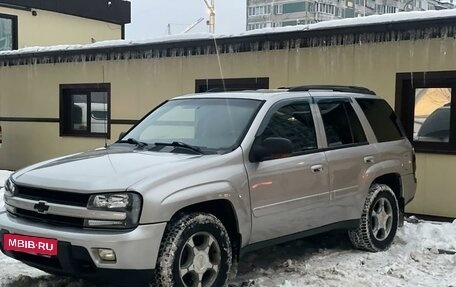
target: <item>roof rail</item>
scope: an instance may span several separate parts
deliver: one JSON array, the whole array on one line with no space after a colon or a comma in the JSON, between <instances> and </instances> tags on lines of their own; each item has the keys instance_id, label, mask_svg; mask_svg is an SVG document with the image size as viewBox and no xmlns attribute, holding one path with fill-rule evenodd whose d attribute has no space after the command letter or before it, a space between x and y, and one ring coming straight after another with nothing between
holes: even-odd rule
<instances>
[{"instance_id":1,"label":"roof rail","mask_svg":"<svg viewBox=\"0 0 456 287\"><path fill-rule=\"evenodd\" d=\"M330 90L338 92L359 93L367 94L376 95L374 91L371 90L364 87L353 86L333 85L308 85L304 86L288 87L288 91L292 92L299 91L320 90Z\"/></svg>"}]
</instances>

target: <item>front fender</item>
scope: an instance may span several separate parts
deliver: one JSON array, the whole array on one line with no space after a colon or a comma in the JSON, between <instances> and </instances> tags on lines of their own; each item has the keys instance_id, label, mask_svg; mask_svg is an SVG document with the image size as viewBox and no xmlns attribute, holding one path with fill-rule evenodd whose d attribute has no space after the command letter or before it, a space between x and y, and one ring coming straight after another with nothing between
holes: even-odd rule
<instances>
[{"instance_id":1,"label":"front fender","mask_svg":"<svg viewBox=\"0 0 456 287\"><path fill-rule=\"evenodd\" d=\"M246 185L236 188L236 186L228 181L215 181L207 183L200 184L178 190L171 193L158 202L156 196L149 194L144 197L144 206L141 217L141 223L163 222L167 222L178 212L183 209L194 205L217 200L225 200L230 203L237 218L239 232L242 236L242 243L247 242L250 236L251 224L249 196L248 195L248 186Z\"/></svg>"}]
</instances>

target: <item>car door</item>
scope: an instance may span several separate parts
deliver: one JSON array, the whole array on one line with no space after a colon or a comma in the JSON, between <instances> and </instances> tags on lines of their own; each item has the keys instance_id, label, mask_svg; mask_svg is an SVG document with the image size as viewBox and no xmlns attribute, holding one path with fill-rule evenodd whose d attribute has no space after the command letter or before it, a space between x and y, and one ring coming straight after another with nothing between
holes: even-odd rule
<instances>
[{"instance_id":1,"label":"car door","mask_svg":"<svg viewBox=\"0 0 456 287\"><path fill-rule=\"evenodd\" d=\"M258 162L245 162L248 175L250 188L252 215L252 228L251 243L274 238L294 233L322 225L323 214L329 200L328 171L324 152L319 151L314 114L308 99L280 102L271 107L259 129L254 144L271 137L279 137L289 139L292 144L292 153L278 157L271 157Z\"/></svg>"},{"instance_id":2,"label":"car door","mask_svg":"<svg viewBox=\"0 0 456 287\"><path fill-rule=\"evenodd\" d=\"M355 110L351 98L317 98L315 99L320 112L327 144L325 155L328 162L329 174L330 201L327 216L331 221L335 222L359 218L367 192L366 190L361 190L360 182L366 177L369 167L375 163L378 157L376 148L368 142L366 134Z\"/></svg>"}]
</instances>

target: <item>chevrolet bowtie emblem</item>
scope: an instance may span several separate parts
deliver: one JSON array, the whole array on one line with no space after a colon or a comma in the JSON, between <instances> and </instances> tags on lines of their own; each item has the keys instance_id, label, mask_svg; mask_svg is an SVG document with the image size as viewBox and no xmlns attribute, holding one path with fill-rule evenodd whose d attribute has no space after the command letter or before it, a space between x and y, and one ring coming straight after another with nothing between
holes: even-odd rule
<instances>
[{"instance_id":1,"label":"chevrolet bowtie emblem","mask_svg":"<svg viewBox=\"0 0 456 287\"><path fill-rule=\"evenodd\" d=\"M34 209L39 213L43 213L43 214L47 212L49 209L49 205L47 205L47 203L43 201L39 201L38 203L34 205Z\"/></svg>"}]
</instances>

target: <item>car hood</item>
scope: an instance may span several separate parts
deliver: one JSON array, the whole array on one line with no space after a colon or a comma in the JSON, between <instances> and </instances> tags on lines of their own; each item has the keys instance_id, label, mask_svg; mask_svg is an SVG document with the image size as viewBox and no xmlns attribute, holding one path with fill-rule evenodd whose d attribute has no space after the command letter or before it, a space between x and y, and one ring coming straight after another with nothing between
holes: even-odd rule
<instances>
[{"instance_id":1,"label":"car hood","mask_svg":"<svg viewBox=\"0 0 456 287\"><path fill-rule=\"evenodd\" d=\"M124 191L134 184L146 178L159 179L163 176L169 176L182 170L192 169L191 164L213 157L217 155L208 156L145 151L127 146L111 147L110 147L64 157L37 164L19 171L13 175L13 179L17 184L42 188L65 191L76 191L82 193L86 193L110 191Z\"/></svg>"}]
</instances>

